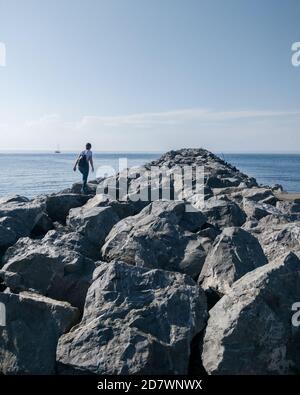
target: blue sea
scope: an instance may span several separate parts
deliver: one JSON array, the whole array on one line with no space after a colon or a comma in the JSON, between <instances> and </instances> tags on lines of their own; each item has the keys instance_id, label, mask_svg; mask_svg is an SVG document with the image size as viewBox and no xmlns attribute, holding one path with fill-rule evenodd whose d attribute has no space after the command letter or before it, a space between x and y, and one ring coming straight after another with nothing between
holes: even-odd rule
<instances>
[{"instance_id":1,"label":"blue sea","mask_svg":"<svg viewBox=\"0 0 300 395\"><path fill-rule=\"evenodd\" d=\"M80 180L80 174L73 171L73 165L77 154L67 153L56 154L52 153L0 153L0 196L11 194L19 194L31 197L41 194L55 192L70 187L72 183ZM220 154L221 157L238 168L245 173L256 178L259 183L270 185L279 184L283 185L284 189L289 192L300 192L300 154ZM111 168L118 169L118 158L127 158L129 166L138 166L158 158L160 153L94 153L94 158L96 173L90 177L102 176L103 172L109 174Z\"/></svg>"}]
</instances>

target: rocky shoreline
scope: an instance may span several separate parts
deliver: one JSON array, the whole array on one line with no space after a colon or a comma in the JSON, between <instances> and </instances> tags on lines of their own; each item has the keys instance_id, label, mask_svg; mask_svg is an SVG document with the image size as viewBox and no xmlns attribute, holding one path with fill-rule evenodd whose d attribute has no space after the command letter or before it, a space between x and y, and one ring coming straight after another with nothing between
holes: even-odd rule
<instances>
[{"instance_id":1,"label":"rocky shoreline","mask_svg":"<svg viewBox=\"0 0 300 395\"><path fill-rule=\"evenodd\" d=\"M97 188L105 188L112 181L122 182L123 174L89 183L89 195L81 195L79 183L64 191L30 200L22 196L0 197L0 306L5 317L0 324L0 374L186 374L190 373L225 374L300 374L300 330L293 319L295 303L300 303L300 197L285 194L280 186L263 186L205 149L184 149L166 153L159 159L141 168L140 176L129 179L129 188L138 185L139 192L149 189L148 180L141 174L153 166L164 166L171 177L183 166L204 166L204 206L200 206L200 198L191 192L180 200L138 201L129 192L128 199L113 198L108 194L96 194ZM179 185L173 176L172 191L180 197ZM186 210L187 203L199 209L192 212Z\"/></svg>"}]
</instances>

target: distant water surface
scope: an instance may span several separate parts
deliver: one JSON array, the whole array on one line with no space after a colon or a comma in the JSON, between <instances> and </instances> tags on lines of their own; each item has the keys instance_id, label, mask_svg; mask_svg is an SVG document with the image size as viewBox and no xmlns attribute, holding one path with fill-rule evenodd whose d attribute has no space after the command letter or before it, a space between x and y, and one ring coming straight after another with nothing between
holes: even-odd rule
<instances>
[{"instance_id":1,"label":"distant water surface","mask_svg":"<svg viewBox=\"0 0 300 395\"><path fill-rule=\"evenodd\" d=\"M238 169L247 174L256 178L259 183L268 185L281 184L287 192L300 192L300 154L223 154L225 155L220 154L221 157L238 168Z\"/></svg>"},{"instance_id":2,"label":"distant water surface","mask_svg":"<svg viewBox=\"0 0 300 395\"><path fill-rule=\"evenodd\" d=\"M29 197L33 197L39 194L55 192L70 187L72 183L80 180L79 172L73 173L73 165L77 154L67 153L56 154L26 153L0 153L0 196L11 194L21 194ZM273 185L277 183L282 184L287 192L300 192L300 154L285 155L275 154L220 154L221 157L235 166L245 173L256 178L259 183ZM102 166L108 166L118 169L118 158L128 158L128 166L138 166L158 158L161 154L157 153L94 153L94 160L96 169ZM90 178L94 178L93 174Z\"/></svg>"}]
</instances>

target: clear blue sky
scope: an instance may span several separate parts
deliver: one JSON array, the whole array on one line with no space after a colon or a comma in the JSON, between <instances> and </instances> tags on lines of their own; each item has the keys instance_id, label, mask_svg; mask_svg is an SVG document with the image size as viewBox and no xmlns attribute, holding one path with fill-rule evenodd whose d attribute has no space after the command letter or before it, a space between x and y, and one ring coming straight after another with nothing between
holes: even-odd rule
<instances>
[{"instance_id":1,"label":"clear blue sky","mask_svg":"<svg viewBox=\"0 0 300 395\"><path fill-rule=\"evenodd\" d=\"M163 150L188 146L201 146L216 151L300 151L300 69L291 65L291 44L300 40L300 0L59 0L0 0L0 41L6 44L7 66L0 68L0 149L54 149L58 143L63 150L76 150L87 140L91 140L96 150Z\"/></svg>"}]
</instances>

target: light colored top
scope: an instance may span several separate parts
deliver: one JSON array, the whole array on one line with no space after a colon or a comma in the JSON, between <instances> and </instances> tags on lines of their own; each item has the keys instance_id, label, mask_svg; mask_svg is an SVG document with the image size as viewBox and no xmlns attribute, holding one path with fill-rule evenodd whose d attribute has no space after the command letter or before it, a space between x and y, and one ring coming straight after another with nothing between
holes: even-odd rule
<instances>
[{"instance_id":1,"label":"light colored top","mask_svg":"<svg viewBox=\"0 0 300 395\"><path fill-rule=\"evenodd\" d=\"M92 159L92 155L93 155L91 150L85 150L81 152L80 156L81 156L85 155L88 162Z\"/></svg>"}]
</instances>

